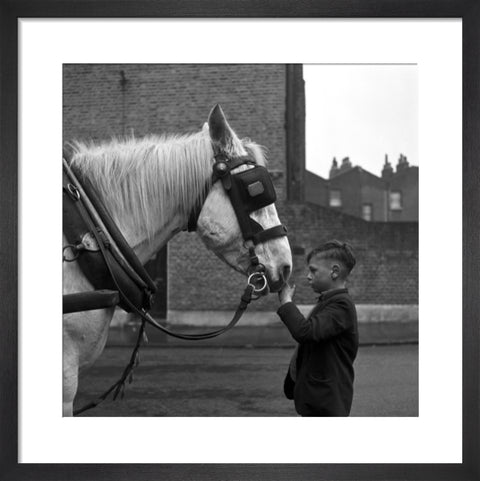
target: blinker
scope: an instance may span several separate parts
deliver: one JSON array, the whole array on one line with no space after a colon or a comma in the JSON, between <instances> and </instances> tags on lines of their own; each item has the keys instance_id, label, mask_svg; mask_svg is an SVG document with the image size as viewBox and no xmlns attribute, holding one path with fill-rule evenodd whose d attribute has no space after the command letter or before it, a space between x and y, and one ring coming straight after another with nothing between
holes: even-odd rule
<instances>
[{"instance_id":1,"label":"blinker","mask_svg":"<svg viewBox=\"0 0 480 481\"><path fill-rule=\"evenodd\" d=\"M229 158L225 155L216 155L216 161L212 167L211 185L220 179L225 191L229 197L237 218L244 240L250 240L255 245L280 237L287 236L286 229L282 224L266 229L252 218L249 214L272 204L276 201L276 195L273 183L267 169L263 166L256 164L249 156ZM187 227L189 231L195 230L202 204L200 203L190 214ZM250 168L234 174L231 171L242 165L250 165ZM250 254L252 265L258 264L258 260L253 249Z\"/></svg>"}]
</instances>

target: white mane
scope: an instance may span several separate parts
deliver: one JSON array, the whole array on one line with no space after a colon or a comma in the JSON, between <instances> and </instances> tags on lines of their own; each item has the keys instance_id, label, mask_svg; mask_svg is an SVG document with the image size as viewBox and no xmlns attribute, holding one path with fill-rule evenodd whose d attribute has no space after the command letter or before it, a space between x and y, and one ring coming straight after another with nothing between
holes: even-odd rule
<instances>
[{"instance_id":1,"label":"white mane","mask_svg":"<svg viewBox=\"0 0 480 481\"><path fill-rule=\"evenodd\" d=\"M149 240L154 236L155 226L163 224L167 212L178 211L187 219L192 208L205 194L205 187L210 181L212 172L213 150L208 133L205 129L199 133L182 136L149 136L142 138L115 139L98 144L78 142L72 143L73 151L71 160L73 168L91 181L115 221L120 227L127 221L138 233L143 233ZM260 165L266 165L262 148L247 139L241 143ZM231 152L231 154L242 155L246 152Z\"/></svg>"}]
</instances>

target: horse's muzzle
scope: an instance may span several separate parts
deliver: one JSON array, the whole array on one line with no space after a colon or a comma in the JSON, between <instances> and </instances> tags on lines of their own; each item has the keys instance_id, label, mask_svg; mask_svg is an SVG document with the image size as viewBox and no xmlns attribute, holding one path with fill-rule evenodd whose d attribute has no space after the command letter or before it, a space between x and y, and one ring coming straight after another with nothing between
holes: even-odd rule
<instances>
[{"instance_id":1,"label":"horse's muzzle","mask_svg":"<svg viewBox=\"0 0 480 481\"><path fill-rule=\"evenodd\" d=\"M289 265L285 265L281 270L280 275L278 280L274 281L271 278L267 273L268 284L270 292L279 292L282 288L287 282L290 277L291 271L291 266Z\"/></svg>"}]
</instances>

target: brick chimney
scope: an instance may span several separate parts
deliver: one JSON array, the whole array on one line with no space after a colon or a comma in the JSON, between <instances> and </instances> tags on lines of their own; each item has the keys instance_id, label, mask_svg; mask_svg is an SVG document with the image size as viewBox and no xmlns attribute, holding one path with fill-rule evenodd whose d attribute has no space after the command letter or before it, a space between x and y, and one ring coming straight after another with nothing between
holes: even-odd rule
<instances>
[{"instance_id":1,"label":"brick chimney","mask_svg":"<svg viewBox=\"0 0 480 481\"><path fill-rule=\"evenodd\" d=\"M345 172L351 169L352 167L351 161L350 161L349 157L346 157L342 159L342 163L340 167L339 172Z\"/></svg>"},{"instance_id":2,"label":"brick chimney","mask_svg":"<svg viewBox=\"0 0 480 481\"><path fill-rule=\"evenodd\" d=\"M339 170L338 165L338 163L335 157L333 159L331 168L329 173L329 177L331 178L338 174Z\"/></svg>"},{"instance_id":3,"label":"brick chimney","mask_svg":"<svg viewBox=\"0 0 480 481\"><path fill-rule=\"evenodd\" d=\"M407 161L407 157L402 154L400 154L400 155L396 169L397 172L399 172L403 170L408 169L409 165L409 162Z\"/></svg>"},{"instance_id":4,"label":"brick chimney","mask_svg":"<svg viewBox=\"0 0 480 481\"><path fill-rule=\"evenodd\" d=\"M385 154L385 162L382 171L381 175L382 179L386 180L390 180L394 172L393 168L391 164L388 160L388 156L389 155Z\"/></svg>"}]
</instances>

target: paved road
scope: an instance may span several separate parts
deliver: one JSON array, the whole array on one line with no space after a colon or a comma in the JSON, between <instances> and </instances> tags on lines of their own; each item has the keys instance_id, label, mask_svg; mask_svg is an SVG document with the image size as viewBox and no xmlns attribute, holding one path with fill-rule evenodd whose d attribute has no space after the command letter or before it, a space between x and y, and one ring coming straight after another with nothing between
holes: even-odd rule
<instances>
[{"instance_id":1,"label":"paved road","mask_svg":"<svg viewBox=\"0 0 480 481\"><path fill-rule=\"evenodd\" d=\"M291 348L176 347L148 346L142 348L134 382L127 386L124 399L113 402L106 401L95 409L85 412L81 416L296 416L292 402L284 398L282 390L283 378L292 352ZM418 345L413 345L360 347L356 363L356 380L352 416L418 416ZM81 379L76 408L97 397L119 377L130 356L130 349L126 347L107 347L95 366L85 373Z\"/></svg>"}]
</instances>

